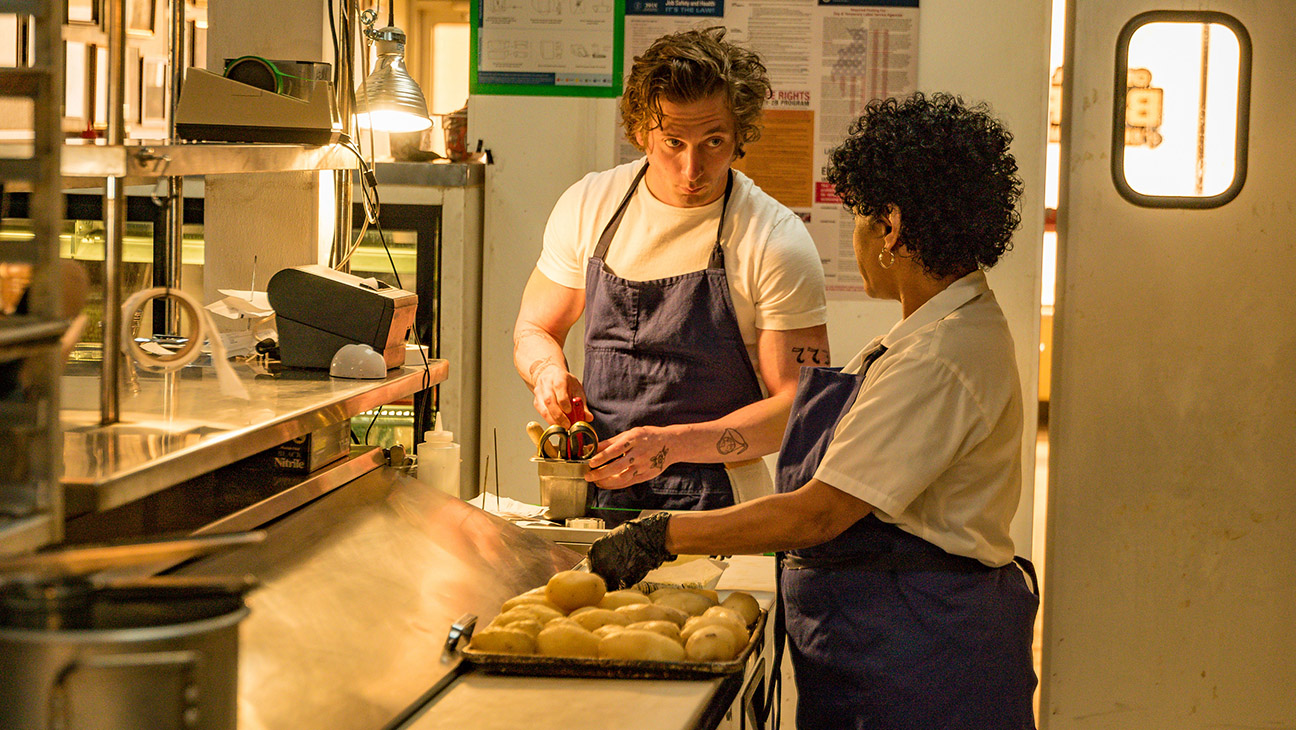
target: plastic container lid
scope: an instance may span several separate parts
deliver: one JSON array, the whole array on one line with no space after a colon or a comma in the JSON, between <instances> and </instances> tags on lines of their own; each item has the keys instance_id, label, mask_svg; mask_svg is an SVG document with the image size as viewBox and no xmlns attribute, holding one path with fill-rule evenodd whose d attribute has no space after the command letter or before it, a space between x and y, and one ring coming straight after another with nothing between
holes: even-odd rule
<instances>
[{"instance_id":1,"label":"plastic container lid","mask_svg":"<svg viewBox=\"0 0 1296 730\"><path fill-rule=\"evenodd\" d=\"M453 442L453 432L443 430L442 415L438 410L435 420L434 430L426 431L424 435L424 443L449 444Z\"/></svg>"}]
</instances>

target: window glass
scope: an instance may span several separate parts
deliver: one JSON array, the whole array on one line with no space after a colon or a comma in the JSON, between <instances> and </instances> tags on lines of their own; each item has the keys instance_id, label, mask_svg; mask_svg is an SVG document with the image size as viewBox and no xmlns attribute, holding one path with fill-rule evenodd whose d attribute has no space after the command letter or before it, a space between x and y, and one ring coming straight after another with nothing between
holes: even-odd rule
<instances>
[{"instance_id":1,"label":"window glass","mask_svg":"<svg viewBox=\"0 0 1296 730\"><path fill-rule=\"evenodd\" d=\"M1167 20L1133 21L1122 35L1125 79L1123 145L1118 130L1113 140L1118 185L1127 198L1146 205L1220 205L1240 189L1245 170L1245 90L1241 86L1249 68L1249 46L1235 22L1193 22L1193 16L1226 17L1215 14L1151 14L1171 17ZM1118 88L1117 103L1123 102Z\"/></svg>"}]
</instances>

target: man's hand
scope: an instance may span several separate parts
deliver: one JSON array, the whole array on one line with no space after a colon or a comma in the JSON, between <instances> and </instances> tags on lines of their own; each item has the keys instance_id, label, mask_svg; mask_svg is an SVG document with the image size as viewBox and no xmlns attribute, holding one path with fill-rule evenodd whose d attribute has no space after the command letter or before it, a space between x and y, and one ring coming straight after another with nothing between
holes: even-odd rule
<instances>
[{"instance_id":1,"label":"man's hand","mask_svg":"<svg viewBox=\"0 0 1296 730\"><path fill-rule=\"evenodd\" d=\"M590 459L590 471L585 478L603 489L620 489L646 481L660 474L669 466L679 460L676 455L679 449L675 446L666 428L645 426L633 428L600 443L598 452Z\"/></svg>"},{"instance_id":2,"label":"man's hand","mask_svg":"<svg viewBox=\"0 0 1296 730\"><path fill-rule=\"evenodd\" d=\"M535 409L547 422L568 427L572 420L581 420L586 414L574 414L575 419L569 419L567 414L572 410L572 398L579 397L584 401L584 390L579 380L570 373L562 348L570 328L581 315L584 307L584 291L565 287L551 281L537 270L532 273L523 295L518 317L514 327L514 365L532 393Z\"/></svg>"},{"instance_id":3,"label":"man's hand","mask_svg":"<svg viewBox=\"0 0 1296 730\"><path fill-rule=\"evenodd\" d=\"M575 397L584 402L585 398L583 387L579 380L560 363L538 361L531 371L533 378L533 404L538 414L548 422L565 427L570 427L573 421L567 414L573 415L575 420L587 420L589 416L585 412L572 414L572 401Z\"/></svg>"},{"instance_id":4,"label":"man's hand","mask_svg":"<svg viewBox=\"0 0 1296 730\"><path fill-rule=\"evenodd\" d=\"M659 512L646 517L624 523L593 543L588 554L592 571L603 577L610 591L630 587L643 579L649 571L676 557L667 551L665 546L667 529L670 517L669 513Z\"/></svg>"}]
</instances>

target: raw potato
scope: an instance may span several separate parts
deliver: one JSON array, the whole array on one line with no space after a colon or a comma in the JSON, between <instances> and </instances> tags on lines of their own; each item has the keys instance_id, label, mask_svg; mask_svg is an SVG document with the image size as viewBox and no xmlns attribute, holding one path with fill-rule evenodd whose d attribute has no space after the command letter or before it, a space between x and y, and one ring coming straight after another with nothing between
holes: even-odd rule
<instances>
[{"instance_id":1,"label":"raw potato","mask_svg":"<svg viewBox=\"0 0 1296 730\"><path fill-rule=\"evenodd\" d=\"M685 645L686 655L689 660L706 662L715 661L731 661L738 653L738 649L735 645L733 634L721 625L705 625L698 629L690 636Z\"/></svg>"},{"instance_id":2,"label":"raw potato","mask_svg":"<svg viewBox=\"0 0 1296 730\"><path fill-rule=\"evenodd\" d=\"M711 599L712 605L716 605L720 603L719 594L715 591L710 589L698 588L670 587L653 590L649 595L650 599L655 602L662 596L672 593L678 593L680 592L691 593Z\"/></svg>"},{"instance_id":3,"label":"raw potato","mask_svg":"<svg viewBox=\"0 0 1296 730\"><path fill-rule=\"evenodd\" d=\"M613 624L606 624L595 629L592 633L601 639L602 638L621 631L625 630L627 626L611 623Z\"/></svg>"},{"instance_id":4,"label":"raw potato","mask_svg":"<svg viewBox=\"0 0 1296 730\"><path fill-rule=\"evenodd\" d=\"M682 643L680 636L680 630L678 626L672 622L668 621L651 620L633 623L625 627L628 629L640 629L653 631L673 640Z\"/></svg>"},{"instance_id":5,"label":"raw potato","mask_svg":"<svg viewBox=\"0 0 1296 730\"><path fill-rule=\"evenodd\" d=\"M716 604L720 604L720 599L718 594L715 590L702 588L682 588L681 590L701 595L710 599Z\"/></svg>"},{"instance_id":6,"label":"raw potato","mask_svg":"<svg viewBox=\"0 0 1296 730\"><path fill-rule=\"evenodd\" d=\"M523 631L534 638L541 632L544 627L540 622L532 619L521 619L508 624L504 628L519 631Z\"/></svg>"},{"instance_id":7,"label":"raw potato","mask_svg":"<svg viewBox=\"0 0 1296 730\"><path fill-rule=\"evenodd\" d=\"M659 661L683 661L685 657L685 650L678 642L652 631L636 629L626 629L602 638L599 643L598 651L601 658Z\"/></svg>"},{"instance_id":8,"label":"raw potato","mask_svg":"<svg viewBox=\"0 0 1296 730\"><path fill-rule=\"evenodd\" d=\"M638 591L626 589L616 591L608 592L599 603L598 607L614 610L623 606L638 604L648 604L651 602L649 598Z\"/></svg>"},{"instance_id":9,"label":"raw potato","mask_svg":"<svg viewBox=\"0 0 1296 730\"><path fill-rule=\"evenodd\" d=\"M666 607L649 603L644 604L633 604L617 608L616 612L626 616L630 623L648 621L673 621L673 615Z\"/></svg>"},{"instance_id":10,"label":"raw potato","mask_svg":"<svg viewBox=\"0 0 1296 730\"><path fill-rule=\"evenodd\" d=\"M505 612L521 605L541 605L560 613L566 613L542 595L530 594L523 594L506 600L501 607L501 612Z\"/></svg>"},{"instance_id":11,"label":"raw potato","mask_svg":"<svg viewBox=\"0 0 1296 730\"><path fill-rule=\"evenodd\" d=\"M546 597L564 611L569 612L581 607L597 605L607 592L604 580L596 574L573 571L562 571L555 574L548 582L546 588Z\"/></svg>"},{"instance_id":12,"label":"raw potato","mask_svg":"<svg viewBox=\"0 0 1296 730\"><path fill-rule=\"evenodd\" d=\"M586 629L592 631L603 625L610 624L627 625L632 622L628 617L618 612L605 609L593 608L593 609L575 614L570 618Z\"/></svg>"},{"instance_id":13,"label":"raw potato","mask_svg":"<svg viewBox=\"0 0 1296 730\"><path fill-rule=\"evenodd\" d=\"M746 627L737 622L718 616L702 617L691 617L685 624L681 631L681 639L687 644L693 633L706 626L714 625L719 626L730 632L736 645L740 647L745 647L749 640L749 636Z\"/></svg>"},{"instance_id":14,"label":"raw potato","mask_svg":"<svg viewBox=\"0 0 1296 730\"><path fill-rule=\"evenodd\" d=\"M722 606L713 606L701 614L705 617L721 617L732 621L745 627L749 624L742 615L733 609Z\"/></svg>"},{"instance_id":15,"label":"raw potato","mask_svg":"<svg viewBox=\"0 0 1296 730\"><path fill-rule=\"evenodd\" d=\"M718 604L708 597L695 593L683 591L675 591L654 599L654 604L674 608L691 616L700 615L709 608Z\"/></svg>"},{"instance_id":16,"label":"raw potato","mask_svg":"<svg viewBox=\"0 0 1296 730\"><path fill-rule=\"evenodd\" d=\"M470 641L470 647L482 652L516 654L534 654L536 646L535 640L527 633L509 628L488 628L474 634Z\"/></svg>"},{"instance_id":17,"label":"raw potato","mask_svg":"<svg viewBox=\"0 0 1296 730\"><path fill-rule=\"evenodd\" d=\"M673 607L659 604L652 604L666 613L666 619L681 627L690 616L683 611Z\"/></svg>"},{"instance_id":18,"label":"raw potato","mask_svg":"<svg viewBox=\"0 0 1296 730\"><path fill-rule=\"evenodd\" d=\"M516 621L529 619L534 620L543 625L554 619L562 618L563 614L553 609L536 604L523 604L502 613L492 622L504 626L508 625Z\"/></svg>"},{"instance_id":19,"label":"raw potato","mask_svg":"<svg viewBox=\"0 0 1296 730\"><path fill-rule=\"evenodd\" d=\"M760 617L760 608L756 599L749 594L741 591L735 591L722 601L721 605L737 612L742 616L748 626L753 625Z\"/></svg>"},{"instance_id":20,"label":"raw potato","mask_svg":"<svg viewBox=\"0 0 1296 730\"><path fill-rule=\"evenodd\" d=\"M536 639L538 654L549 656L582 657L598 657L599 637L573 622L561 623L555 621L540 632Z\"/></svg>"}]
</instances>

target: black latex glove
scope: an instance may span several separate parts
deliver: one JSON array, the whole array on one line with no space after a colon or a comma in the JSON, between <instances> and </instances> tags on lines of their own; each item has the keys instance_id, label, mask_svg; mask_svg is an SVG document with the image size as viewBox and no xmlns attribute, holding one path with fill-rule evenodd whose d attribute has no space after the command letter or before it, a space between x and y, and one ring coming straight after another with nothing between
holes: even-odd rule
<instances>
[{"instance_id":1,"label":"black latex glove","mask_svg":"<svg viewBox=\"0 0 1296 730\"><path fill-rule=\"evenodd\" d=\"M604 578L609 590L618 590L638 583L651 570L676 557L667 551L665 545L666 533L670 515L662 511L646 517L626 522L592 544L588 554L592 571Z\"/></svg>"}]
</instances>

